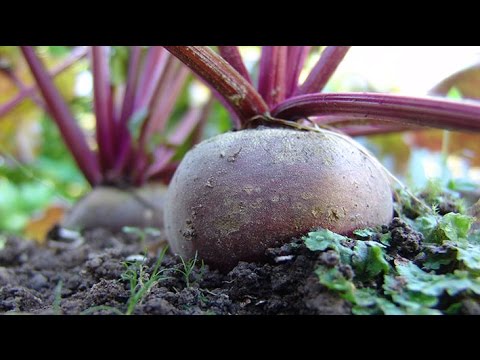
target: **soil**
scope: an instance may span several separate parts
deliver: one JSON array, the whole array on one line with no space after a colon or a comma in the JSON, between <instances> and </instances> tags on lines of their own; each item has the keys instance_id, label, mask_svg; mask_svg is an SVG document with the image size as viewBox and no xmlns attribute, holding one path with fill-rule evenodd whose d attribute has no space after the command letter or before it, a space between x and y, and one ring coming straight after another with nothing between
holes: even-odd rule
<instances>
[{"instance_id":1,"label":"soil","mask_svg":"<svg viewBox=\"0 0 480 360\"><path fill-rule=\"evenodd\" d=\"M113 233L104 229L96 229L83 233L83 243L78 245L50 240L42 248L33 242L14 237L8 238L0 255L0 313L65 314L80 314L85 311L92 314L112 314L112 310L106 309L94 310L99 306L111 306L125 314L130 295L129 282L121 279L126 269L124 263L131 255L139 255L145 247L156 248L154 237L147 237L143 245L137 236L120 232ZM134 314L350 314L350 306L343 300L320 285L313 271L318 264L330 260L310 251L298 239L281 247L267 250L269 262L265 264L240 262L233 270L225 274L201 264L194 267L187 286L184 276L176 269L183 270L183 264L179 257L166 253L160 269L165 269L163 274L168 278L155 284L135 308ZM152 272L157 256L149 255L145 262L148 275Z\"/></svg>"},{"instance_id":2,"label":"soil","mask_svg":"<svg viewBox=\"0 0 480 360\"><path fill-rule=\"evenodd\" d=\"M104 229L88 230L73 242L67 242L54 235L44 246L16 237L9 237L0 253L0 313L7 314L27 313L32 314L101 314L126 313L130 294L129 282L121 278L126 269L125 262L134 255L139 256L147 247L150 251L144 262L147 276L152 273L161 244L156 237L147 235L143 240L136 235L119 232L115 233ZM167 253L163 259L160 269L165 278L154 284L134 309L133 314L182 315L273 314L334 314L338 315L351 314L350 304L318 283L314 270L319 265L334 266L338 264L338 256L332 252L313 252L307 249L301 239L293 239L291 243L266 250L267 263L251 263L241 262L228 273L222 273L199 263L193 268L188 285L180 272L184 267L180 257ZM405 257L413 259L421 249L422 236L398 218L394 218L390 225L383 230L392 232L392 251ZM478 304L470 303L464 305L464 313L479 313ZM351 269L342 269L347 274Z\"/></svg>"}]
</instances>

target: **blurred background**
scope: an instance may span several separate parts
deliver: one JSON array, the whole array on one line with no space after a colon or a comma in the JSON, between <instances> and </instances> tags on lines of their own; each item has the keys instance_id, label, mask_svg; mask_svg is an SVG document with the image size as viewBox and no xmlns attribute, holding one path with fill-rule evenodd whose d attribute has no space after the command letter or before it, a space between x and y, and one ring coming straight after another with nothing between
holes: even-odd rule
<instances>
[{"instance_id":1,"label":"blurred background","mask_svg":"<svg viewBox=\"0 0 480 360\"><path fill-rule=\"evenodd\" d=\"M30 238L36 238L61 218L66 210L90 189L66 148L54 123L42 108L43 101L39 94L16 101L34 82L17 47L0 46L0 233L14 233ZM357 47L353 46L326 87L325 92L369 91L421 96L431 94L446 96L452 99L480 99L480 47ZM480 135L439 130L420 131L360 137L356 139L369 148L387 168L413 189L420 189L431 179L438 179L447 187L467 193L477 194L480 182ZM55 82L70 105L72 112L88 138L91 148L96 147L94 139L95 121L92 102L92 79L87 58L83 57L55 76ZM190 102L202 103L207 101L209 93L204 86L192 78L188 81L172 116L180 116ZM215 103L203 132L203 139L230 130L231 124L228 114L219 103ZM58 46L35 48L49 69L58 70L72 54L73 48ZM126 48L113 46L111 62L113 81L122 81L127 67ZM260 54L260 47L240 47L241 52L248 68L255 74ZM301 76L302 81L319 56L322 47L318 47L311 55Z\"/></svg>"}]
</instances>

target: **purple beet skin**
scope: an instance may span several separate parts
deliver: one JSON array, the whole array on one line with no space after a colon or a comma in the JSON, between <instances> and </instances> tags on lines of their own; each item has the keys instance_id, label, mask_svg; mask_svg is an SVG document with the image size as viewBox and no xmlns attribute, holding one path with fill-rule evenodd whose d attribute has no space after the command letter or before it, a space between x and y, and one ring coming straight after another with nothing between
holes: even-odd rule
<instances>
[{"instance_id":1,"label":"purple beet skin","mask_svg":"<svg viewBox=\"0 0 480 360\"><path fill-rule=\"evenodd\" d=\"M193 257L196 251L207 264L227 271L240 261L254 261L261 260L266 249L282 242L290 241L292 237L303 235L314 227L323 227L345 235L356 229L385 224L391 220L393 212L392 193L388 180L383 170L363 152L342 138L319 132L267 128L226 133L202 142L188 152L175 173L166 196L165 211L165 221L166 233L173 251L184 257Z\"/></svg>"}]
</instances>

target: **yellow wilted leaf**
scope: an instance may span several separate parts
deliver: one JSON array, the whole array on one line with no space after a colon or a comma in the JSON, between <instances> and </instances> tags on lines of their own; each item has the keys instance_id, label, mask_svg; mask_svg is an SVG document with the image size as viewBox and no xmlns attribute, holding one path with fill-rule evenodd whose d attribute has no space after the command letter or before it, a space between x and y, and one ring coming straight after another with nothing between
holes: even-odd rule
<instances>
[{"instance_id":1,"label":"yellow wilted leaf","mask_svg":"<svg viewBox=\"0 0 480 360\"><path fill-rule=\"evenodd\" d=\"M28 222L24 229L24 233L26 237L36 241L37 243L41 244L45 243L48 232L52 229L54 225L58 224L62 219L66 211L66 208L59 205L51 205L40 214L29 221Z\"/></svg>"}]
</instances>

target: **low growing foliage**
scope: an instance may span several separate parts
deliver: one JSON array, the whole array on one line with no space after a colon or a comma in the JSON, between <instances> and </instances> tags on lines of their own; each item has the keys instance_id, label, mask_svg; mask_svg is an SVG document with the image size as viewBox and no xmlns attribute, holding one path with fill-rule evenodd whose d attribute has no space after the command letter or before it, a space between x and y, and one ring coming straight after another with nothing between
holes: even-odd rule
<instances>
[{"instance_id":1,"label":"low growing foliage","mask_svg":"<svg viewBox=\"0 0 480 360\"><path fill-rule=\"evenodd\" d=\"M307 247L313 251L330 251L338 254L339 263L333 266L329 264L321 264L315 271L321 284L336 292L343 298L352 303L352 312L359 315L370 314L384 314L388 315L405 314L454 314L460 311L464 299L480 297L480 231L470 231L475 219L464 214L451 212L442 216L433 211L413 220L401 215L401 219L409 229L422 239L418 253L407 257L402 257L395 251L392 236L393 229L364 229L353 232L354 239L334 233L325 229L316 229L303 238Z\"/></svg>"}]
</instances>

